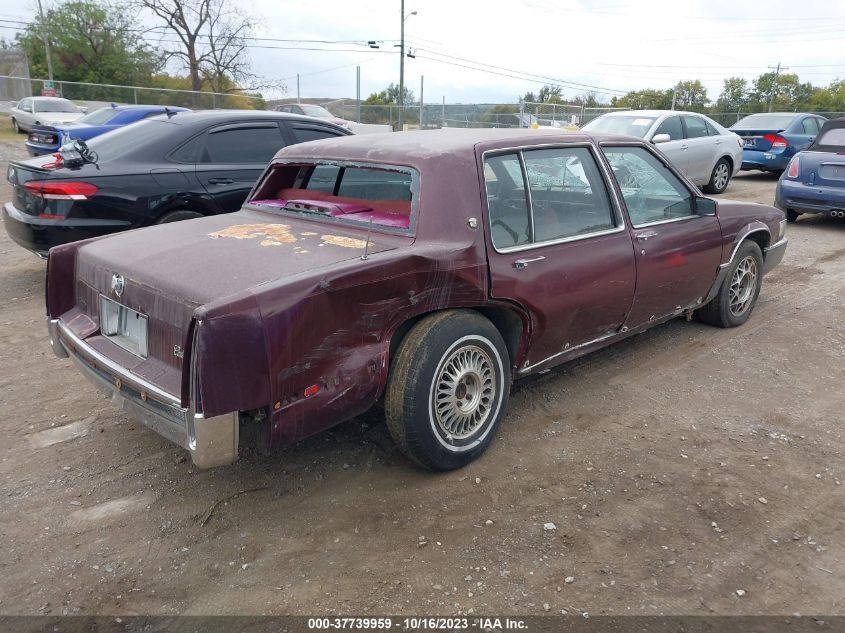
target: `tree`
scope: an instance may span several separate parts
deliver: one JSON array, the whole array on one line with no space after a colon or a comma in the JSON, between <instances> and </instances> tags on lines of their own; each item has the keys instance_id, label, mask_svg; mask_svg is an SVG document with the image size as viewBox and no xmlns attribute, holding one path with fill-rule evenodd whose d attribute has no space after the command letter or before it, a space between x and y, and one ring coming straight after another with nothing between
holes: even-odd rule
<instances>
[{"instance_id":1,"label":"tree","mask_svg":"<svg viewBox=\"0 0 845 633\"><path fill-rule=\"evenodd\" d=\"M18 38L18 44L27 54L32 76L47 77L47 67L42 32L46 32L51 45L54 76L59 80L96 83L135 85L148 83L150 75L159 70L163 60L143 40L136 30L135 23L129 15L94 0L74 0L48 10L42 19L38 15Z\"/></svg>"},{"instance_id":2,"label":"tree","mask_svg":"<svg viewBox=\"0 0 845 633\"><path fill-rule=\"evenodd\" d=\"M670 109L672 101L672 90L644 89L637 91L632 91L621 97L612 97L611 102L612 107L625 107L633 109Z\"/></svg>"},{"instance_id":3,"label":"tree","mask_svg":"<svg viewBox=\"0 0 845 633\"><path fill-rule=\"evenodd\" d=\"M246 41L252 34L253 20L228 0L134 0L136 5L150 12L157 20L166 35L175 35L178 41L174 43L162 40L162 44L167 60L178 60L190 77L192 90L201 91L205 82L215 91L222 91L225 77L230 78L236 85L253 79L248 58Z\"/></svg>"},{"instance_id":4,"label":"tree","mask_svg":"<svg viewBox=\"0 0 845 633\"><path fill-rule=\"evenodd\" d=\"M707 90L702 84L700 80L679 81L674 88L676 106L680 109L695 111L703 110L708 99Z\"/></svg>"},{"instance_id":5,"label":"tree","mask_svg":"<svg viewBox=\"0 0 845 633\"><path fill-rule=\"evenodd\" d=\"M717 101L717 108L722 111L737 112L748 102L748 83L744 78L734 77L724 78L722 91Z\"/></svg>"},{"instance_id":6,"label":"tree","mask_svg":"<svg viewBox=\"0 0 845 633\"><path fill-rule=\"evenodd\" d=\"M564 102L562 96L562 90L560 86L547 84L542 87L537 96L531 91L526 92L522 99L524 102L531 103L554 103L559 104Z\"/></svg>"}]
</instances>

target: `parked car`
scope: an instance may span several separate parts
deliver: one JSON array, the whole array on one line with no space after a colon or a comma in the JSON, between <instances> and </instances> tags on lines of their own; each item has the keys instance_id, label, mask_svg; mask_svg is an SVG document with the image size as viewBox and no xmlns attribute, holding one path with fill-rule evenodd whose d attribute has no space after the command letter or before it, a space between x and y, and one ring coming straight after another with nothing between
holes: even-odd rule
<instances>
[{"instance_id":1,"label":"parked car","mask_svg":"<svg viewBox=\"0 0 845 633\"><path fill-rule=\"evenodd\" d=\"M813 143L808 149L794 155L777 183L775 205L785 211L788 222L795 222L801 214L828 214L832 217L845 218L845 118L837 118L826 122Z\"/></svg>"},{"instance_id":2,"label":"parked car","mask_svg":"<svg viewBox=\"0 0 845 633\"><path fill-rule=\"evenodd\" d=\"M164 114L168 112L185 112L189 109L172 106L120 106L113 104L88 113L70 124L36 125L31 128L25 145L30 156L36 156L56 152L65 143L73 139L89 140L104 133L143 119Z\"/></svg>"},{"instance_id":3,"label":"parked car","mask_svg":"<svg viewBox=\"0 0 845 633\"><path fill-rule=\"evenodd\" d=\"M278 149L292 143L351 134L348 130L319 120L282 113L251 111L207 111L147 119L101 135L88 142L75 141L76 149L65 146L59 154L9 162L7 177L12 186L13 200L4 206L3 219L7 233L16 243L42 256L54 245L139 227L237 211L251 188Z\"/></svg>"},{"instance_id":4,"label":"parked car","mask_svg":"<svg viewBox=\"0 0 845 633\"><path fill-rule=\"evenodd\" d=\"M12 104L10 111L11 124L15 133L29 131L33 126L45 124L50 125L63 125L71 123L79 119L85 114L85 110L67 99L54 97L29 97Z\"/></svg>"},{"instance_id":5,"label":"parked car","mask_svg":"<svg viewBox=\"0 0 845 633\"><path fill-rule=\"evenodd\" d=\"M402 451L423 467L445 471L465 465L485 451L505 413L512 380L535 374L679 316L698 312L704 321L724 328L744 324L754 308L764 274L782 259L786 245L784 212L763 205L706 198L649 143L625 137L572 134L549 130L464 129L347 137L288 147L279 152L259 180L241 211L57 247L50 251L46 289L50 336L56 355L72 357L82 372L146 424L190 451L194 462L203 467L225 464L237 458L241 423L264 451L301 439L358 415L383 399L388 428Z\"/></svg>"},{"instance_id":6,"label":"parked car","mask_svg":"<svg viewBox=\"0 0 845 633\"><path fill-rule=\"evenodd\" d=\"M653 143L683 172L697 185L701 186L707 194L720 194L726 189L731 178L739 171L742 159L742 142L737 136L706 116L692 112L657 110L641 110L606 113L583 126L583 131L631 135Z\"/></svg>"},{"instance_id":7,"label":"parked car","mask_svg":"<svg viewBox=\"0 0 845 633\"><path fill-rule=\"evenodd\" d=\"M285 104L276 106L275 111L280 112L284 112L314 117L324 119L334 124L347 128L351 127L351 122L347 120L337 117L324 107L312 104Z\"/></svg>"},{"instance_id":8,"label":"parked car","mask_svg":"<svg viewBox=\"0 0 845 633\"><path fill-rule=\"evenodd\" d=\"M795 154L809 147L826 121L822 116L805 113L759 113L746 116L729 128L743 138L744 146L743 157L741 169L782 172Z\"/></svg>"}]
</instances>

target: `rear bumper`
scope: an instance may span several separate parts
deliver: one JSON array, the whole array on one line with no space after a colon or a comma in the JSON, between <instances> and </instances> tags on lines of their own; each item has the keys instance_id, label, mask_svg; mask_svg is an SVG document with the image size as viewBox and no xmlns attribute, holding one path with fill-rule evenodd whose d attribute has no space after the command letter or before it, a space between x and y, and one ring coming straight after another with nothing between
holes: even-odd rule
<instances>
[{"instance_id":1,"label":"rear bumper","mask_svg":"<svg viewBox=\"0 0 845 633\"><path fill-rule=\"evenodd\" d=\"M845 210L845 187L841 188L815 185L811 186L805 185L799 181L782 178L776 190L775 206L784 211L788 209L801 213L821 213L826 214L833 210Z\"/></svg>"},{"instance_id":2,"label":"rear bumper","mask_svg":"<svg viewBox=\"0 0 845 633\"><path fill-rule=\"evenodd\" d=\"M163 437L189 451L194 464L203 469L232 463L237 459L239 438L239 413L235 412L212 418L207 418L194 412L192 407L182 407L180 399L143 380L117 365L77 337L58 319L48 319L48 327L51 347L58 357L70 357L85 376L108 398L116 405Z\"/></svg>"},{"instance_id":3,"label":"rear bumper","mask_svg":"<svg viewBox=\"0 0 845 633\"><path fill-rule=\"evenodd\" d=\"M6 231L13 241L24 248L44 257L51 247L129 229L132 225L125 221L89 219L46 219L22 213L9 201L3 208L3 221Z\"/></svg>"},{"instance_id":4,"label":"rear bumper","mask_svg":"<svg viewBox=\"0 0 845 633\"><path fill-rule=\"evenodd\" d=\"M785 170L794 152L772 152L744 149L743 153L741 170L784 171Z\"/></svg>"}]
</instances>

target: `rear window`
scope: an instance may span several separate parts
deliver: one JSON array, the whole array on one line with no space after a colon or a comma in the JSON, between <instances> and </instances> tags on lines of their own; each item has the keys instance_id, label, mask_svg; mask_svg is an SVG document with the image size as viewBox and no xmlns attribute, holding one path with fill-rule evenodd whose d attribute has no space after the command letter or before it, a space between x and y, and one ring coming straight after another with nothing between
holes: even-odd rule
<instances>
[{"instance_id":1,"label":"rear window","mask_svg":"<svg viewBox=\"0 0 845 633\"><path fill-rule=\"evenodd\" d=\"M781 131L789 127L796 115L788 115L763 113L747 116L736 123L729 129L736 130L764 130Z\"/></svg>"},{"instance_id":2,"label":"rear window","mask_svg":"<svg viewBox=\"0 0 845 633\"><path fill-rule=\"evenodd\" d=\"M630 115L621 115L603 116L595 119L582 128L586 131L628 135L643 138L655 121L657 117L632 114Z\"/></svg>"},{"instance_id":3,"label":"rear window","mask_svg":"<svg viewBox=\"0 0 845 633\"><path fill-rule=\"evenodd\" d=\"M69 100L59 98L57 99L40 99L34 100L35 105L34 112L40 112L69 113L76 113L80 112L79 108Z\"/></svg>"},{"instance_id":4,"label":"rear window","mask_svg":"<svg viewBox=\"0 0 845 633\"><path fill-rule=\"evenodd\" d=\"M160 142L175 133L177 129L176 125L165 120L153 119L148 119L110 131L95 137L87 142L88 146L97 153L98 162L108 161L117 158L134 151L143 146Z\"/></svg>"},{"instance_id":5,"label":"rear window","mask_svg":"<svg viewBox=\"0 0 845 633\"><path fill-rule=\"evenodd\" d=\"M418 174L414 169L379 165L349 165L341 163L281 163L272 165L249 202L269 210L300 215L359 226L372 224L373 228L408 233L414 230L418 188Z\"/></svg>"},{"instance_id":6,"label":"rear window","mask_svg":"<svg viewBox=\"0 0 845 633\"><path fill-rule=\"evenodd\" d=\"M105 107L94 111L84 116L77 120L78 123L82 123L90 125L104 125L118 114L118 111L110 107Z\"/></svg>"},{"instance_id":7,"label":"rear window","mask_svg":"<svg viewBox=\"0 0 845 633\"><path fill-rule=\"evenodd\" d=\"M841 147L845 146L845 128L830 128L821 134L817 139L815 145L836 146Z\"/></svg>"}]
</instances>

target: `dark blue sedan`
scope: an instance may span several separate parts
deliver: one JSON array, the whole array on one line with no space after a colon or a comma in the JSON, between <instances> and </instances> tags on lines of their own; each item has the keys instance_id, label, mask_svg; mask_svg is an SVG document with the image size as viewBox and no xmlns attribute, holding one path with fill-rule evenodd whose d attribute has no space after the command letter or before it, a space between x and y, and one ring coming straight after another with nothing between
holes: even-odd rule
<instances>
[{"instance_id":1,"label":"dark blue sedan","mask_svg":"<svg viewBox=\"0 0 845 633\"><path fill-rule=\"evenodd\" d=\"M148 105L138 106L121 106L113 104L94 111L69 124L58 126L39 125L31 127L26 144L29 155L34 156L57 152L60 146L72 139L87 140L114 129L154 116L163 114L167 111L174 112L187 111L186 108L171 106L152 106Z\"/></svg>"},{"instance_id":2,"label":"dark blue sedan","mask_svg":"<svg viewBox=\"0 0 845 633\"><path fill-rule=\"evenodd\" d=\"M807 148L814 140L827 119L818 115L803 113L759 113L745 117L728 129L743 138L744 144L742 170L757 170L781 173L795 154Z\"/></svg>"},{"instance_id":3,"label":"dark blue sedan","mask_svg":"<svg viewBox=\"0 0 845 633\"><path fill-rule=\"evenodd\" d=\"M832 217L845 218L845 117L827 121L812 145L806 150L795 155L780 179L776 191L776 206L786 212L788 221L793 222L803 213L821 213L828 214Z\"/></svg>"}]
</instances>

